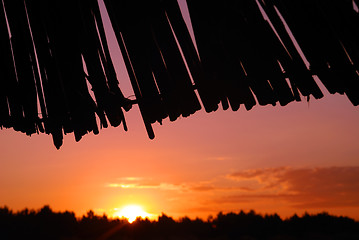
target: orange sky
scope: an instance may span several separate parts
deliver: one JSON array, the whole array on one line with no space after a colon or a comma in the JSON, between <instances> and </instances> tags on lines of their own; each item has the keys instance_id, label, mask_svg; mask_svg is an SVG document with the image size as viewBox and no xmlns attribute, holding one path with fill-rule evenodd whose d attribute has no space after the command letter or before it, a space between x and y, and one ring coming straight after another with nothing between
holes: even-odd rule
<instances>
[{"instance_id":1,"label":"orange sky","mask_svg":"<svg viewBox=\"0 0 359 240\"><path fill-rule=\"evenodd\" d=\"M350 216L359 220L359 108L352 106L345 96L330 95L325 91L325 99L292 103L285 107L256 107L248 112L242 108L237 112L219 110L215 113L207 114L203 110L191 117L174 122L164 121L163 126L154 125L156 139L149 140L136 106L126 115L129 131L124 133L122 127L105 129L96 136L89 134L76 144L73 135L66 136L63 147L58 151L54 148L50 135L36 135L29 137L11 130L0 130L0 206L6 205L17 211L26 207L37 209L48 203L54 210L74 210L79 216L91 209L98 213L106 212L109 216L118 208L128 204L139 204L149 213L158 214L162 212L174 217L186 216L206 218L210 214L214 215L220 211L226 212L252 209L261 213L278 213L284 217L297 213L327 211L333 214ZM113 55L119 75L121 88L125 89L126 97L132 94L112 35L108 37L113 49Z\"/></svg>"}]
</instances>

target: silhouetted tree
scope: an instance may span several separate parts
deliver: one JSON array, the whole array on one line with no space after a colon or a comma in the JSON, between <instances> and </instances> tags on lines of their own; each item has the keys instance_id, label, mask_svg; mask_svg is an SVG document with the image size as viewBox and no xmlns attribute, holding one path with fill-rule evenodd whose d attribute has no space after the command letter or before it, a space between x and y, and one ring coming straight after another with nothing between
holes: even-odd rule
<instances>
[{"instance_id":1,"label":"silhouetted tree","mask_svg":"<svg viewBox=\"0 0 359 240\"><path fill-rule=\"evenodd\" d=\"M37 211L26 209L15 213L6 206L0 209L0 240L17 239L65 239L88 240L96 239L101 240L116 240L120 239L131 240L155 240L159 239L180 240L184 239L188 240L214 240L283 239L342 239L353 240L359 239L359 223L347 217L336 217L324 212L313 216L307 213L300 217L295 215L283 221L277 214L263 216L254 212L224 213L220 212L216 217L209 218L205 221L199 218L193 219L186 217L181 218L177 221L165 214L161 215L157 221L138 218L131 224L125 219L110 219L105 215L99 216L90 210L78 220L73 212L55 212L47 205Z\"/></svg>"}]
</instances>

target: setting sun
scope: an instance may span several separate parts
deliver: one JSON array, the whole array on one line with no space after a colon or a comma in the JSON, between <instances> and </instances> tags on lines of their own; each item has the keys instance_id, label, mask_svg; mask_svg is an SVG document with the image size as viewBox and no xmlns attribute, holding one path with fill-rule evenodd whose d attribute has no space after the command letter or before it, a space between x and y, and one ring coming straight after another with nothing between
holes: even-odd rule
<instances>
[{"instance_id":1,"label":"setting sun","mask_svg":"<svg viewBox=\"0 0 359 240\"><path fill-rule=\"evenodd\" d=\"M141 206L137 205L127 205L120 210L114 213L114 217L124 218L128 219L128 222L131 223L136 220L137 217L145 218L149 218L153 215L152 214L148 213L143 210Z\"/></svg>"}]
</instances>

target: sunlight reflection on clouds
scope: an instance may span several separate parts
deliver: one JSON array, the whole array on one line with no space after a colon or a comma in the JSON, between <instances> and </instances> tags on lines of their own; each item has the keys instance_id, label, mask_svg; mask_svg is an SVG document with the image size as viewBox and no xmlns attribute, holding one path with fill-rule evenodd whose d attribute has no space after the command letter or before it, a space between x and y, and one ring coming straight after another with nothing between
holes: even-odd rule
<instances>
[{"instance_id":1,"label":"sunlight reflection on clouds","mask_svg":"<svg viewBox=\"0 0 359 240\"><path fill-rule=\"evenodd\" d=\"M191 202L191 209L203 209L204 204L211 209L222 208L227 205L237 205L242 207L246 204L260 204L264 202L291 207L297 209L317 208L346 207L348 206L359 207L359 194L356 189L359 189L359 167L337 167L303 168L278 167L276 168L264 168L250 169L239 171L235 171L224 175L220 175L204 181L188 182L177 184L169 182L156 182L144 178L135 180L128 178L121 182L107 184L106 187L122 189L124 191L131 189L139 191L143 190L156 191L161 191L165 194L167 193L176 199L181 199L182 205ZM196 199L195 204L192 199ZM183 206L178 206L178 208L183 208Z\"/></svg>"}]
</instances>

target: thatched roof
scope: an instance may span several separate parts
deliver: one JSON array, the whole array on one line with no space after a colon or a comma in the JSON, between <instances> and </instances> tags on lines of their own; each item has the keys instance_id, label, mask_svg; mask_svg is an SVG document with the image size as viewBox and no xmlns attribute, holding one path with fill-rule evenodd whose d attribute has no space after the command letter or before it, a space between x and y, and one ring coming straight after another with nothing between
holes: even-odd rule
<instances>
[{"instance_id":1,"label":"thatched roof","mask_svg":"<svg viewBox=\"0 0 359 240\"><path fill-rule=\"evenodd\" d=\"M0 7L0 127L12 128L30 135L38 132L51 134L58 149L62 144L63 134L74 132L77 141L88 132L99 133L99 128L122 125L127 130L123 110L128 111L132 104L138 104L150 139L154 137L151 125L168 117L172 122L180 116L188 116L201 109L200 100L207 112L216 111L221 103L224 110L230 108L235 111L242 105L249 111L256 104L285 105L293 101L300 101L301 96L319 98L323 95L312 75L317 75L330 93L346 94L354 106L359 104L359 17L356 6L352 0L240 0L209 1L187 0L188 7L193 27L198 53L187 28L176 0L104 0L131 82L136 97L135 101L127 99L122 93L111 58L97 0L2 0ZM298 44L310 65L309 70L297 48Z\"/></svg>"}]
</instances>

